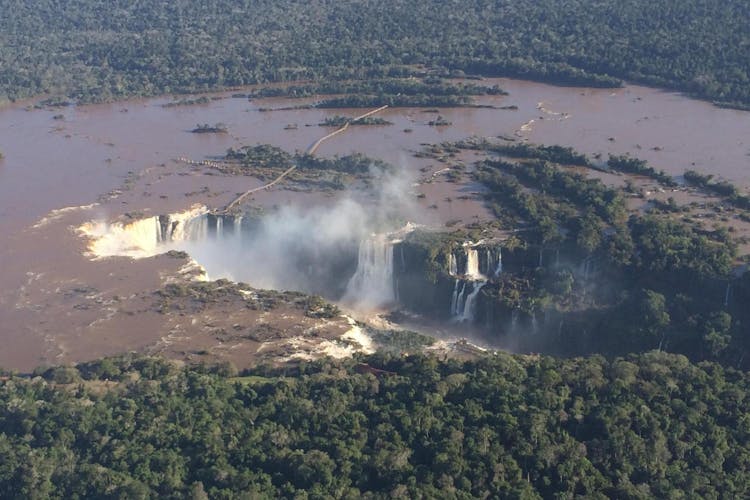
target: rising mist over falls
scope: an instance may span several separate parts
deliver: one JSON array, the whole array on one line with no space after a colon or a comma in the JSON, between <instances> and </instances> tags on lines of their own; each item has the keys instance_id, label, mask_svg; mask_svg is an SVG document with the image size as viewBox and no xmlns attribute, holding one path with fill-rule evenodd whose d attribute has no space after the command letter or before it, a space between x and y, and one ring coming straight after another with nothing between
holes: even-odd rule
<instances>
[{"instance_id":1,"label":"rising mist over falls","mask_svg":"<svg viewBox=\"0 0 750 500\"><path fill-rule=\"evenodd\" d=\"M436 284L423 283L422 257L413 253L411 243L405 240L418 226L408 223L394 229L385 211L367 211L360 203L347 199L325 208L304 209L297 207L282 207L265 214L221 215L210 213L205 207L197 206L185 212L158 216L122 223L90 223L81 227L81 232L90 237L90 254L95 258L118 256L145 258L173 251L184 251L202 267L207 279L227 279L244 282L258 288L293 290L317 294L357 309L370 310L413 302L409 297L424 293ZM468 242L450 253L443 272L456 282L452 291L442 300L438 316L457 322L473 323L479 293L488 280L498 274L503 266L501 250L477 249Z\"/></svg>"},{"instance_id":2,"label":"rising mist over falls","mask_svg":"<svg viewBox=\"0 0 750 500\"><path fill-rule=\"evenodd\" d=\"M186 252L204 272L203 278L213 280L223 278L246 283L257 288L299 291L317 295L363 313L394 310L418 314L416 321L429 323L429 332L454 337L466 337L498 347L515 348L514 339L535 336L539 339L549 331L558 337L563 328L575 328L575 324L554 312L542 311L513 300L513 278L506 282L504 278L540 267L543 261L555 266L561 260L558 253L546 254L539 248L504 248L504 241L493 238L469 241L438 226L409 224L407 220L427 220L412 203L413 195L407 195L409 182L382 182L382 188L368 192L366 199L343 198L325 205L312 207L290 206L251 210L237 215L212 213L205 206L196 206L184 212L116 222L91 222L80 227L80 232L89 237L89 251L92 258L123 256L134 258L146 258L174 251ZM580 263L582 280L595 276L595 262L586 260ZM408 328L420 328L412 322Z\"/></svg>"},{"instance_id":3,"label":"rising mist over falls","mask_svg":"<svg viewBox=\"0 0 750 500\"><path fill-rule=\"evenodd\" d=\"M92 222L81 226L80 232L91 239L89 247L91 258L119 256L142 258L165 253L172 250L185 252L204 269L208 279L226 279L245 282L257 288L294 290L321 295L331 300L340 300L354 307L377 308L394 302L393 271L393 242L411 227L405 222L420 215L411 190L412 180L404 175L373 168L370 188L358 193L359 199L347 197L323 206L306 207L287 206L253 210L241 215L215 214L203 206L196 206L184 212L116 223Z\"/></svg>"},{"instance_id":4,"label":"rising mist over falls","mask_svg":"<svg viewBox=\"0 0 750 500\"><path fill-rule=\"evenodd\" d=\"M187 212L153 217L127 223L108 224L93 223L82 226L81 231L92 238L90 249L92 257L128 256L134 258L145 258L172 251L184 251L204 269L208 279L224 278L248 283L257 288L295 290L322 295L335 301L345 296L348 303L378 306L393 300L392 287L385 286L391 276L392 247L387 234L373 234L370 219L361 206L350 200L345 200L328 209L302 209L295 207L284 207L265 215L218 215L210 213L203 207L196 207Z\"/></svg>"},{"instance_id":5,"label":"rising mist over falls","mask_svg":"<svg viewBox=\"0 0 750 500\"><path fill-rule=\"evenodd\" d=\"M552 272L571 273L583 284L599 278L600 264L590 257L575 261L574 256L555 249L543 250L537 247L507 246L503 239L466 240L458 233L397 221L386 211L367 210L361 203L348 199L318 208L285 207L236 215L210 213L205 207L197 206L186 212L115 223L89 223L79 229L89 237L90 257L128 256L134 258L151 257L171 251L185 251L205 272L204 278L213 280L223 278L247 283L256 288L299 291L319 295L365 315L375 312L393 311L395 319L405 327L440 337L453 338L466 337L478 343L515 351L538 351L553 340L580 328L581 316L549 308L538 308L535 303L519 299L518 284L540 269L543 262Z\"/></svg>"}]
</instances>

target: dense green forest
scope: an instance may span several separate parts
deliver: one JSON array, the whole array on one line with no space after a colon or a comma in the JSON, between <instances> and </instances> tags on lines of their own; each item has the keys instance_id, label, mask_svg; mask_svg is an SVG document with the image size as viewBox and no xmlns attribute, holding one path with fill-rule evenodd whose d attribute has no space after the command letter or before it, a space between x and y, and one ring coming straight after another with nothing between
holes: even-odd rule
<instances>
[{"instance_id":1,"label":"dense green forest","mask_svg":"<svg viewBox=\"0 0 750 500\"><path fill-rule=\"evenodd\" d=\"M747 235L735 226L750 219L746 198L736 187L688 172L685 179L713 198L679 203L664 194L665 201L644 195L646 189L657 192L676 188L674 178L629 155L592 159L567 147L480 140L471 140L429 146L421 153L449 164L456 175L475 179L486 188L482 196L497 220L441 233L417 233L406 240L420 258L410 263L422 277L406 305L425 314L440 314L456 286L455 276L449 276L449 259L462 254L462 242L483 240L495 230L505 234L496 245L502 250L503 271L490 278L478 294L474 326L488 345L506 345L517 351L572 356L598 353L609 357L657 349L688 355L693 361L710 360L745 369L750 367L750 317L747 308L750 274L741 267L747 260ZM586 174L585 169L605 170L610 175L628 174L622 187L614 187ZM454 162L464 149L484 153L470 171ZM422 291L428 285L442 293L436 301ZM487 243L478 253L491 251L493 243Z\"/></svg>"},{"instance_id":2,"label":"dense green forest","mask_svg":"<svg viewBox=\"0 0 750 500\"><path fill-rule=\"evenodd\" d=\"M371 78L367 80L345 81L330 80L313 84L294 84L283 86L264 86L256 89L249 93L235 93L232 97L246 97L250 99L272 97L302 98L328 96L313 103L299 104L279 109L339 108L366 107L372 108L386 105L392 107L493 107L486 104L476 104L472 96L495 95L508 95L498 85L484 86L468 83L449 83L442 77L424 72L415 72L407 78L392 77L386 78ZM259 111L271 111L271 108L260 108Z\"/></svg>"},{"instance_id":3,"label":"dense green forest","mask_svg":"<svg viewBox=\"0 0 750 500\"><path fill-rule=\"evenodd\" d=\"M268 81L406 76L420 63L453 75L470 74L513 76L569 84L612 86L624 79L676 89L724 103L750 104L750 7L745 0L636 0L629 2L589 0L533 0L403 1L391 0L340 1L244 0L141 2L79 0L62 4L45 0L0 0L0 94L13 99L44 93L62 94L88 102L159 93L198 91Z\"/></svg>"},{"instance_id":4,"label":"dense green forest","mask_svg":"<svg viewBox=\"0 0 750 500\"><path fill-rule=\"evenodd\" d=\"M442 78L433 75L421 79L392 77L384 79L374 78L362 81L331 81L314 84L302 84L283 86L263 87L246 94L250 98L281 97L298 98L337 94L370 94L392 96L418 96L441 97L495 95L508 95L498 85L486 86L468 83L458 84L445 82Z\"/></svg>"},{"instance_id":5,"label":"dense green forest","mask_svg":"<svg viewBox=\"0 0 750 500\"><path fill-rule=\"evenodd\" d=\"M324 360L281 372L259 369L235 378L226 367L181 369L155 358L121 358L47 370L43 378L10 378L0 383L0 495L4 498L154 498L528 498L747 498L750 493L750 428L747 374L710 363L691 364L682 356L654 352L607 361L599 357L562 360L499 354L468 362L427 357L371 356L362 363Z\"/></svg>"}]
</instances>

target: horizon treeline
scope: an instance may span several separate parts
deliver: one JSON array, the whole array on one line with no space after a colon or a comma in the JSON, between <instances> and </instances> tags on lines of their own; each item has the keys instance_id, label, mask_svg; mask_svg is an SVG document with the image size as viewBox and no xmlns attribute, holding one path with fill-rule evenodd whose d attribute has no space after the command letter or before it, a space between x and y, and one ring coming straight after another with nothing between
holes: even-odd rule
<instances>
[{"instance_id":1,"label":"horizon treeline","mask_svg":"<svg viewBox=\"0 0 750 500\"><path fill-rule=\"evenodd\" d=\"M62 95L85 102L104 101L136 96L213 90L263 82L409 76L419 64L444 70L449 75L471 74L516 77L567 85L618 86L623 79L673 89L728 105L750 106L750 7L742 0L686 0L677 4L670 0L638 0L630 2L579 0L564 2L545 0L439 2L428 0L404 3L393 0L356 2L243 1L221 0L205 4L181 0L165 3L84 0L62 4L41 0L0 0L0 97L15 99L42 94Z\"/></svg>"}]
</instances>

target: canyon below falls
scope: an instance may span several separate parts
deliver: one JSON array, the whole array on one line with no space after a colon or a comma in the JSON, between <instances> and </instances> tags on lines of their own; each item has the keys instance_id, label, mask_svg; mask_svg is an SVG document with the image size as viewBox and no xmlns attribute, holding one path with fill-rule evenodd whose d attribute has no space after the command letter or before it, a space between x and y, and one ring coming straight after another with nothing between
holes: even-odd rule
<instances>
[{"instance_id":1,"label":"canyon below falls","mask_svg":"<svg viewBox=\"0 0 750 500\"><path fill-rule=\"evenodd\" d=\"M489 79L484 83L500 85L509 95L478 97L477 106L458 108L388 108L378 113L390 126L353 126L320 144L314 156L328 159L360 154L372 160L369 168L350 178L298 175L255 192L233 210L225 210L241 193L264 186L279 173L230 172L226 151L262 144L300 155L333 129L317 126L338 114L355 116L368 110L305 108L313 99L247 99L230 92L213 94L205 103L171 107L168 97L59 108L17 103L0 109L4 132L0 140L0 230L4 236L0 256L0 366L28 372L38 366L79 362L126 352L157 354L190 362L227 360L242 368L261 361L273 363L374 351L378 348L429 349L466 356L492 348L535 353L580 321L581 310L562 314L510 305L497 298L514 290L506 276L545 266L566 267L584 288L605 270L603 262L565 247L519 246L513 229L501 228L484 195L488 189L473 177L475 162L485 157L479 150L461 149L447 158L423 152L430 146L469 139L567 146L594 158L609 154L637 156L678 179L687 169L713 174L745 189L750 185L750 112L719 108L669 92L629 85L619 89L560 87L511 79ZM638 203L706 198L682 188L667 193L651 181L590 168L584 175L619 188L631 181L648 192L648 200L633 201L632 211L642 210ZM719 280L701 285L719 303L733 300L731 282ZM222 123L222 133L190 133L196 123ZM392 337L399 330L413 336L399 344ZM450 125L435 126L437 116ZM738 221L737 232L750 231Z\"/></svg>"}]
</instances>

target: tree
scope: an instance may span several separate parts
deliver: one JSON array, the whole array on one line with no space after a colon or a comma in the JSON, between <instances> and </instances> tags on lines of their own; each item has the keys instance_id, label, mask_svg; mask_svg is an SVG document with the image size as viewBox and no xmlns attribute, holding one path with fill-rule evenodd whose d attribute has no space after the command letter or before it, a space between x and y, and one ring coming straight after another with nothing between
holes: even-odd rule
<instances>
[{"instance_id":1,"label":"tree","mask_svg":"<svg viewBox=\"0 0 750 500\"><path fill-rule=\"evenodd\" d=\"M600 218L592 210L588 210L579 221L577 237L575 243L587 253L590 254L596 250L600 245L602 240L603 224Z\"/></svg>"},{"instance_id":2,"label":"tree","mask_svg":"<svg viewBox=\"0 0 750 500\"><path fill-rule=\"evenodd\" d=\"M641 299L637 309L642 315L642 325L641 330L645 343L650 344L658 339L658 348L661 349L668 333L668 327L670 323L670 317L667 309L665 296L657 292L650 290L643 290Z\"/></svg>"},{"instance_id":3,"label":"tree","mask_svg":"<svg viewBox=\"0 0 750 500\"><path fill-rule=\"evenodd\" d=\"M717 359L727 348L730 344L732 338L730 334L730 330L732 325L732 316L725 311L713 312L704 326L703 340L708 351L713 359Z\"/></svg>"}]
</instances>

